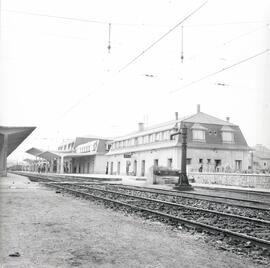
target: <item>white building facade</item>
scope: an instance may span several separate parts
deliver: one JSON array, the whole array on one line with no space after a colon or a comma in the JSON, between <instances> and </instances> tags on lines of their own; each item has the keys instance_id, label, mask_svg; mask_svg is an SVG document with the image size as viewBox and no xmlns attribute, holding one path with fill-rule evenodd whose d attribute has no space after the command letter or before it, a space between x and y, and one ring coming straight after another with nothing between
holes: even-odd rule
<instances>
[{"instance_id":1,"label":"white building facade","mask_svg":"<svg viewBox=\"0 0 270 268\"><path fill-rule=\"evenodd\" d=\"M187 163L189 171L226 172L244 171L248 169L248 156L249 148L239 127L229 122L229 120L222 120L201 112L198 106L198 110L196 114L180 119L176 119L165 123L148 128L144 128L142 123L139 124L139 130L119 138L113 140L108 156L107 166L108 174L147 176L150 168L154 166L161 166L174 169L180 169L181 165L181 152L182 136L175 136L170 140L170 135L174 133L175 126L180 127L184 124L187 128Z\"/></svg>"}]
</instances>

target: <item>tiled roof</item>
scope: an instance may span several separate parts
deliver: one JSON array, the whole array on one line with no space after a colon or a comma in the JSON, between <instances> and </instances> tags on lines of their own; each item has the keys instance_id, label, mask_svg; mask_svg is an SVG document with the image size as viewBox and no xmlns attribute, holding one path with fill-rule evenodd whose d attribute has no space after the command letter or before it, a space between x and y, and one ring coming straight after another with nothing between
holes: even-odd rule
<instances>
[{"instance_id":1,"label":"tiled roof","mask_svg":"<svg viewBox=\"0 0 270 268\"><path fill-rule=\"evenodd\" d=\"M187 116L177 120L173 120L158 124L149 127L145 127L144 130L140 131L138 130L122 136L120 136L114 139L114 141L118 141L135 137L143 135L145 135L156 132L163 131L171 129L175 126L175 124L182 122L182 121L191 116Z\"/></svg>"},{"instance_id":2,"label":"tiled roof","mask_svg":"<svg viewBox=\"0 0 270 268\"><path fill-rule=\"evenodd\" d=\"M199 112L183 120L185 122L198 123L211 124L222 125L229 126L233 126L235 125L227 121L219 119L213 116L206 114L202 112Z\"/></svg>"}]
</instances>

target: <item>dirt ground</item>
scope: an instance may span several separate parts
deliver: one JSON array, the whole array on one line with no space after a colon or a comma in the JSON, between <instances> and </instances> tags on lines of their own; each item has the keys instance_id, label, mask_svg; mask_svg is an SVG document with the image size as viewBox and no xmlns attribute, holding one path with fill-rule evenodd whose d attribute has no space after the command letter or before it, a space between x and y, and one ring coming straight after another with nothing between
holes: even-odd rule
<instances>
[{"instance_id":1,"label":"dirt ground","mask_svg":"<svg viewBox=\"0 0 270 268\"><path fill-rule=\"evenodd\" d=\"M6 178L0 178L0 233L1 237L0 258L1 267L35 267L58 267L62 268L75 267L141 267L146 268L173 267L182 268L207 267L219 268L238 267L264 267L253 263L245 258L228 252L216 250L202 240L199 234L193 234L179 230L174 230L170 227L158 222L151 222L135 216L127 216L122 212L114 211L89 201L73 197L67 194L57 194L54 190L43 187L36 183L29 182L27 178L15 175L10 175ZM20 252L20 257L9 257L9 253Z\"/></svg>"}]
</instances>

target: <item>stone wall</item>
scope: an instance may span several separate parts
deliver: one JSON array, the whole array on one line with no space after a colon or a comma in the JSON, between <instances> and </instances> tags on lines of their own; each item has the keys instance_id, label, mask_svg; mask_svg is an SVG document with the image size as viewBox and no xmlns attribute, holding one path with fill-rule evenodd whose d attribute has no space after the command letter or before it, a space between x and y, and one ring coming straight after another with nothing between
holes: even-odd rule
<instances>
[{"instance_id":1,"label":"stone wall","mask_svg":"<svg viewBox=\"0 0 270 268\"><path fill-rule=\"evenodd\" d=\"M256 188L266 189L270 189L270 174L251 174L229 173L209 173L189 172L188 176L190 180L191 179L194 178L196 183L207 184L215 184L233 186L238 186Z\"/></svg>"}]
</instances>

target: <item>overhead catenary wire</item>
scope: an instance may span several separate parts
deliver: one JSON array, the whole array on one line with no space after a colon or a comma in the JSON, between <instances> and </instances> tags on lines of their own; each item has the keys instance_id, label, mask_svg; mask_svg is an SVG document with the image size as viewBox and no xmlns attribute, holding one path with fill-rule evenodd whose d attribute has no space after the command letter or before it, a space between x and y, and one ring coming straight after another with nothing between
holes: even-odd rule
<instances>
[{"instance_id":1,"label":"overhead catenary wire","mask_svg":"<svg viewBox=\"0 0 270 268\"><path fill-rule=\"evenodd\" d=\"M208 58L208 53L204 53L210 51L211 51L212 53L213 49L217 49L221 47L225 46L239 39L244 37L255 33L264 29L270 30L269 29L269 24L264 24L264 25L257 27L254 29L250 31L242 33L228 40L222 42L214 46L210 47L209 48L208 50L201 53L194 54L186 59L186 61L189 61L194 59L198 57L207 55Z\"/></svg>"},{"instance_id":2,"label":"overhead catenary wire","mask_svg":"<svg viewBox=\"0 0 270 268\"><path fill-rule=\"evenodd\" d=\"M75 21L82 22L107 25L111 22L108 21L106 21L91 19L85 19L73 17L63 16L58 15L44 14L35 12L23 11L6 9L0 11L5 12L21 14L33 16L45 17L59 19ZM264 23L262 24L269 23L270 21L266 19L264 20L240 21L225 22L219 23L196 24L186 24L185 27L203 27L228 26L233 26L237 24L257 24ZM157 27L162 28L171 26L169 25L154 24L140 23L134 23L116 22L112 22L110 23L115 26L119 26L136 27Z\"/></svg>"},{"instance_id":3,"label":"overhead catenary wire","mask_svg":"<svg viewBox=\"0 0 270 268\"><path fill-rule=\"evenodd\" d=\"M192 12L179 22L173 27L168 31L160 37L144 50L134 58L126 64L121 68L120 68L118 72L120 72L127 68L129 66L139 58L147 52L164 38L178 27L185 21L201 9L208 1L205 1L205 2L194 10Z\"/></svg>"},{"instance_id":4,"label":"overhead catenary wire","mask_svg":"<svg viewBox=\"0 0 270 268\"><path fill-rule=\"evenodd\" d=\"M170 91L170 93L174 93L184 89L190 86L200 82L217 74L222 72L239 65L250 60L262 55L269 52L270 50L270 49L265 49L265 50L261 52L244 59L226 67L219 70L206 75L185 85L180 88Z\"/></svg>"},{"instance_id":5,"label":"overhead catenary wire","mask_svg":"<svg viewBox=\"0 0 270 268\"><path fill-rule=\"evenodd\" d=\"M61 118L63 117L76 107L83 101L99 89L95 89L79 99L77 102L70 107L60 116ZM162 39L164 37L180 25L181 25L182 22L186 20L190 17L201 8L207 3L207 1L202 4L202 5L197 8L180 22L175 26L168 32L164 35L163 35ZM117 72L112 76L115 76L119 74L121 72ZM105 86L102 82L100 87ZM156 40L155 44L157 42ZM152 46L154 45L153 43Z\"/></svg>"}]
</instances>

